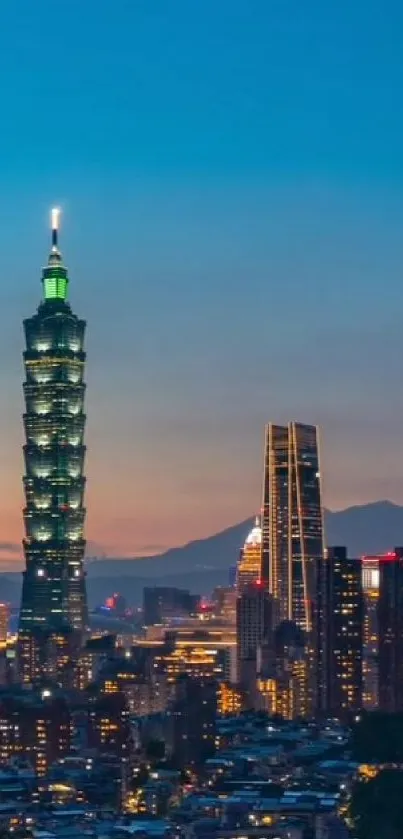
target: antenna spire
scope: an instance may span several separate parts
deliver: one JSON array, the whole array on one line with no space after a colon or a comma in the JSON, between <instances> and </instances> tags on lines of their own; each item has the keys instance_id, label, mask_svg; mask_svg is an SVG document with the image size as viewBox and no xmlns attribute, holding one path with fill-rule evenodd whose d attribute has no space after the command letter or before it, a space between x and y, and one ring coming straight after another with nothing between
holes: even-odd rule
<instances>
[{"instance_id":1,"label":"antenna spire","mask_svg":"<svg viewBox=\"0 0 403 839\"><path fill-rule=\"evenodd\" d=\"M60 215L61 213L60 208L52 208L51 213L51 219L52 241L52 248L57 248L58 244L58 235L60 220Z\"/></svg>"}]
</instances>

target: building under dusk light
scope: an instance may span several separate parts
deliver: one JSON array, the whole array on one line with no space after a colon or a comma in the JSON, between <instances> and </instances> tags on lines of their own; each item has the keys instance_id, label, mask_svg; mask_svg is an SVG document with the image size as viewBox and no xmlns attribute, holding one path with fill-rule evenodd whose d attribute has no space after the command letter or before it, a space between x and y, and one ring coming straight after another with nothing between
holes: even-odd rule
<instances>
[{"instance_id":1,"label":"building under dusk light","mask_svg":"<svg viewBox=\"0 0 403 839\"><path fill-rule=\"evenodd\" d=\"M84 344L85 322L75 315L67 301L68 277L58 246L58 211L52 211L52 244L47 265L42 273L43 299L36 314L24 322L26 345L24 360L26 376L24 387L25 406L24 421L25 437L24 456L25 464L24 487L26 502L24 512L25 531L24 548L26 567L24 572L19 631L19 658L21 677L26 683L35 679L41 669L41 652L50 635L64 647L64 637L82 636L87 622L86 592L83 565L85 545L83 531L85 514L84 503L85 478L83 473L85 452L84 439L85 418L84 409Z\"/></svg>"},{"instance_id":2,"label":"building under dusk light","mask_svg":"<svg viewBox=\"0 0 403 839\"><path fill-rule=\"evenodd\" d=\"M260 646L265 643L270 642L272 638L273 599L263 585L256 582L245 589L237 599L237 668L239 684L251 693L255 692L258 655Z\"/></svg>"},{"instance_id":3,"label":"building under dusk light","mask_svg":"<svg viewBox=\"0 0 403 839\"><path fill-rule=\"evenodd\" d=\"M2 602L0 605L0 643L5 643L7 639L9 621L10 617L10 605L6 603Z\"/></svg>"},{"instance_id":4,"label":"building under dusk light","mask_svg":"<svg viewBox=\"0 0 403 839\"><path fill-rule=\"evenodd\" d=\"M261 567L262 532L260 522L260 518L256 517L254 526L249 533L247 537L243 548L240 553L236 575L236 585L237 593L240 594L251 584L260 579Z\"/></svg>"},{"instance_id":5,"label":"building under dusk light","mask_svg":"<svg viewBox=\"0 0 403 839\"><path fill-rule=\"evenodd\" d=\"M362 575L363 605L363 707L370 711L377 708L379 700L378 679L379 636L378 625L379 576L379 564L382 556L364 556L361 561Z\"/></svg>"},{"instance_id":6,"label":"building under dusk light","mask_svg":"<svg viewBox=\"0 0 403 839\"><path fill-rule=\"evenodd\" d=\"M363 636L363 598L361 560L347 558L347 551L345 547L332 547L327 550L327 554L318 564L317 586L318 674L318 711L341 717L360 710L362 706Z\"/></svg>"},{"instance_id":7,"label":"building under dusk light","mask_svg":"<svg viewBox=\"0 0 403 839\"><path fill-rule=\"evenodd\" d=\"M379 566L378 631L379 635L378 686L379 707L383 712L394 713L403 711L403 547L398 547L392 552L380 558Z\"/></svg>"},{"instance_id":8,"label":"building under dusk light","mask_svg":"<svg viewBox=\"0 0 403 839\"><path fill-rule=\"evenodd\" d=\"M294 625L304 633L305 643L305 660L301 666L306 682L303 691L307 698L306 709L308 713L313 713L316 701L316 653L314 631L314 606L316 595L316 576L317 562L324 556L323 511L322 503L318 431L317 427L290 421L286 427L270 423L266 426L263 486L262 527L262 557L261 580L274 599L274 626L286 623Z\"/></svg>"},{"instance_id":9,"label":"building under dusk light","mask_svg":"<svg viewBox=\"0 0 403 839\"><path fill-rule=\"evenodd\" d=\"M305 633L312 630L312 606L315 596L315 577L316 563L323 555L324 548L323 533L323 516L320 475L318 429L314 426L292 422L285 426L280 426L270 423L266 428L263 493L262 544L262 579L275 599L278 623L284 620L294 621Z\"/></svg>"}]
</instances>

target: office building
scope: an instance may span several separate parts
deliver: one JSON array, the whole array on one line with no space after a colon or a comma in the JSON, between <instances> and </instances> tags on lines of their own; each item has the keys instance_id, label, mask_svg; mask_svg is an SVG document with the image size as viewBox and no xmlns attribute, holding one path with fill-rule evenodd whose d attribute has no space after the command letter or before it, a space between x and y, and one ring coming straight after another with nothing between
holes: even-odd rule
<instances>
[{"instance_id":1,"label":"office building","mask_svg":"<svg viewBox=\"0 0 403 839\"><path fill-rule=\"evenodd\" d=\"M114 657L116 645L116 638L112 635L101 635L103 636L87 639L86 643L80 650L79 657L75 667L74 680L74 685L77 690L85 690L93 682L97 681L99 675L106 662Z\"/></svg>"},{"instance_id":2,"label":"office building","mask_svg":"<svg viewBox=\"0 0 403 839\"><path fill-rule=\"evenodd\" d=\"M249 693L252 701L256 685L257 670L259 649L265 644L270 646L273 642L273 603L270 595L261 583L250 584L237 599L237 664L238 680L241 687Z\"/></svg>"},{"instance_id":3,"label":"office building","mask_svg":"<svg viewBox=\"0 0 403 839\"><path fill-rule=\"evenodd\" d=\"M229 627L235 626L236 620L236 607L237 593L235 588L230 586L226 587L220 586L215 588L212 594L213 620L216 618L221 621Z\"/></svg>"},{"instance_id":4,"label":"office building","mask_svg":"<svg viewBox=\"0 0 403 839\"><path fill-rule=\"evenodd\" d=\"M378 614L379 584L379 566L382 556L362 556L362 579L364 616L363 621L363 707L367 710L375 710L379 705L378 686L378 669L379 647Z\"/></svg>"},{"instance_id":5,"label":"office building","mask_svg":"<svg viewBox=\"0 0 403 839\"><path fill-rule=\"evenodd\" d=\"M379 635L378 681L379 708L383 711L390 713L403 711L403 548L399 547L392 553L380 558L379 567L378 631Z\"/></svg>"},{"instance_id":6,"label":"office building","mask_svg":"<svg viewBox=\"0 0 403 839\"><path fill-rule=\"evenodd\" d=\"M266 426L263 486L262 521L262 552L261 581L273 597L274 627L286 623L297 626L303 634L305 643L303 671L306 679L304 694L307 698L307 716L312 715L316 707L316 656L314 622L317 563L324 555L323 517L318 432L316 427L294 422L282 426L271 423Z\"/></svg>"},{"instance_id":7,"label":"office building","mask_svg":"<svg viewBox=\"0 0 403 839\"><path fill-rule=\"evenodd\" d=\"M173 761L179 768L185 768L193 765L198 766L215 753L215 738L218 695L219 687L217 681L211 678L195 679L184 673L176 681L174 697L168 711L169 724L169 738Z\"/></svg>"},{"instance_id":8,"label":"office building","mask_svg":"<svg viewBox=\"0 0 403 839\"><path fill-rule=\"evenodd\" d=\"M88 747L96 753L100 765L105 769L110 780L115 788L116 806L120 807L126 795L130 778L132 774L134 745L128 704L125 696L122 692L94 694L89 700L87 725Z\"/></svg>"},{"instance_id":9,"label":"office building","mask_svg":"<svg viewBox=\"0 0 403 839\"><path fill-rule=\"evenodd\" d=\"M44 689L40 692L19 690L15 688L0 693L0 761L5 763L15 756L28 760L38 777L44 777L52 764L59 758L69 753L71 746L72 719L68 706L63 696Z\"/></svg>"},{"instance_id":10,"label":"office building","mask_svg":"<svg viewBox=\"0 0 403 839\"><path fill-rule=\"evenodd\" d=\"M8 629L10 614L10 604L2 602L0 605L0 644L4 644L7 640Z\"/></svg>"},{"instance_id":11,"label":"office building","mask_svg":"<svg viewBox=\"0 0 403 839\"><path fill-rule=\"evenodd\" d=\"M215 673L221 671L225 679L233 683L237 681L236 653L237 649L235 623L228 624L218 619L204 621L199 618L191 618L187 620L181 620L179 624L174 621L166 626L155 626L147 628L146 638L139 642L135 642L135 647L143 643L147 645L151 652L153 648L156 661L159 657L172 668L172 673L179 672L187 672L191 674L200 667L200 673L206 667L218 668Z\"/></svg>"},{"instance_id":12,"label":"office building","mask_svg":"<svg viewBox=\"0 0 403 839\"><path fill-rule=\"evenodd\" d=\"M243 548L240 553L237 567L236 580L236 588L238 596L246 589L252 584L260 580L262 556L262 531L260 523L260 518L256 517L254 526L249 533L247 537Z\"/></svg>"},{"instance_id":13,"label":"office building","mask_svg":"<svg viewBox=\"0 0 403 839\"><path fill-rule=\"evenodd\" d=\"M305 633L311 633L313 626L313 607L316 591L315 573L317 562L323 555L323 514L321 493L318 430L313 426L292 422L285 426L270 424L266 427L263 492L262 539L262 559L261 578L275 600L276 624L285 620L293 622Z\"/></svg>"},{"instance_id":14,"label":"office building","mask_svg":"<svg viewBox=\"0 0 403 839\"><path fill-rule=\"evenodd\" d=\"M144 622L145 626L149 626L156 625L175 617L182 617L189 616L197 611L200 598L196 595L191 594L188 590L184 590L173 587L145 587L143 591L143 608Z\"/></svg>"},{"instance_id":15,"label":"office building","mask_svg":"<svg viewBox=\"0 0 403 839\"><path fill-rule=\"evenodd\" d=\"M169 688L168 679L164 672L160 672L152 659L142 668L134 655L130 657L115 657L106 662L98 675L97 681L100 693L109 694L121 694L125 697L130 713L138 717L144 716L165 711L169 695Z\"/></svg>"},{"instance_id":16,"label":"office building","mask_svg":"<svg viewBox=\"0 0 403 839\"><path fill-rule=\"evenodd\" d=\"M219 715L227 715L234 716L240 714L243 708L243 697L241 691L229 683L224 681L219 683L217 699L217 711Z\"/></svg>"},{"instance_id":17,"label":"office building","mask_svg":"<svg viewBox=\"0 0 403 839\"><path fill-rule=\"evenodd\" d=\"M230 666L228 660L228 654L226 650L217 648L213 649L202 645L189 646L176 645L174 649L156 652L154 660L155 669L166 676L168 684L173 684L181 674L187 674L194 680L198 681L210 678L221 680L227 677Z\"/></svg>"},{"instance_id":18,"label":"office building","mask_svg":"<svg viewBox=\"0 0 403 839\"><path fill-rule=\"evenodd\" d=\"M24 682L32 682L41 673L40 654L44 638L49 634L59 636L65 632L82 636L87 622L86 592L83 564L85 545L83 530L85 514L84 503L84 429L85 425L84 402L84 343L85 323L74 314L67 300L68 276L58 245L58 212L52 210L52 245L47 264L42 273L43 297L36 314L24 321L26 348L24 353L25 379L24 387L25 407L24 419L25 439L24 451L25 469L24 481L25 501L24 517L25 527L24 551L25 561L19 629L19 661L21 677Z\"/></svg>"},{"instance_id":19,"label":"office building","mask_svg":"<svg viewBox=\"0 0 403 839\"><path fill-rule=\"evenodd\" d=\"M332 547L327 550L325 557L318 562L317 586L317 625L318 711L339 717L345 717L362 708L363 618L363 601L361 560L347 558L346 547Z\"/></svg>"},{"instance_id":20,"label":"office building","mask_svg":"<svg viewBox=\"0 0 403 839\"><path fill-rule=\"evenodd\" d=\"M279 715L285 719L291 720L301 718L309 718L312 714L312 699L310 679L310 662L306 648L306 639L303 631L292 621L283 621L276 628L274 636L275 668L275 704L271 712Z\"/></svg>"}]
</instances>

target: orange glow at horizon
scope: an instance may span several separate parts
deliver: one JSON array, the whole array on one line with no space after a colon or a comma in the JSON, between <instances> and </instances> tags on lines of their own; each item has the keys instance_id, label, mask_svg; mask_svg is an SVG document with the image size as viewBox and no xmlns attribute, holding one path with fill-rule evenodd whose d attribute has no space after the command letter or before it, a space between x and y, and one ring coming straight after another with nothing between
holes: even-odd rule
<instances>
[{"instance_id":1,"label":"orange glow at horizon","mask_svg":"<svg viewBox=\"0 0 403 839\"><path fill-rule=\"evenodd\" d=\"M89 427L86 436L88 454L85 471L88 479L86 498L87 516L85 530L88 555L126 557L153 555L194 540L208 537L249 517L261 506L261 482L263 459L263 424L242 431L236 436L212 429L205 435L194 429L189 417L187 434L181 430L177 437L162 428L159 439L153 428L131 426L131 415L94 402L94 394L88 404ZM325 506L335 510L389 497L399 503L403 503L403 486L394 448L389 452L387 439L380 442L372 461L364 456L370 442L352 437L346 444L340 433L331 435L325 428L322 435L322 472L324 479ZM23 508L22 402L21 389L23 373L20 369L20 379L12 384L20 399L6 404L0 428L0 498L0 561L19 566L22 560ZM89 380L89 393L96 389ZM381 484L378 475L388 475Z\"/></svg>"}]
</instances>

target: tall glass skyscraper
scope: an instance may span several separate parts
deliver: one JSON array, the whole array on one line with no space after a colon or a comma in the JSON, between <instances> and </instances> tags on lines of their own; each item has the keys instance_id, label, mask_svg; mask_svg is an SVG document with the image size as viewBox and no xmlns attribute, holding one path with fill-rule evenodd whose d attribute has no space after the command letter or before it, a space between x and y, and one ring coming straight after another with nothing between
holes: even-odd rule
<instances>
[{"instance_id":1,"label":"tall glass skyscraper","mask_svg":"<svg viewBox=\"0 0 403 839\"><path fill-rule=\"evenodd\" d=\"M85 448L83 440L85 423L84 404L84 336L86 323L75 315L67 301L68 277L58 245L58 211L52 211L52 244L47 264L42 273L43 298L35 315L24 321L26 348L24 354L25 378L24 389L25 405L24 424L25 436L24 457L25 463L24 488L26 501L24 511L25 534L24 547L26 566L24 573L19 629L19 659L21 678L27 682L33 680L42 669L41 654L52 638L56 647L66 648L66 638L74 638L79 644L87 622L86 588L83 564L85 545L83 530L85 514L84 503L84 468Z\"/></svg>"},{"instance_id":2,"label":"tall glass skyscraper","mask_svg":"<svg viewBox=\"0 0 403 839\"><path fill-rule=\"evenodd\" d=\"M291 621L308 634L313 628L313 608L316 592L316 566L324 551L323 524L318 436L317 427L292 422L285 426L270 424L266 426L263 495L262 536L262 579L275 599L276 622Z\"/></svg>"}]
</instances>

